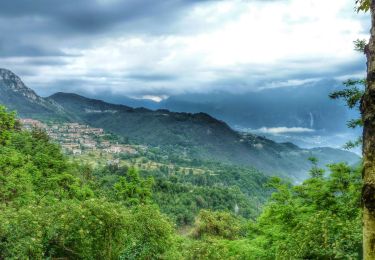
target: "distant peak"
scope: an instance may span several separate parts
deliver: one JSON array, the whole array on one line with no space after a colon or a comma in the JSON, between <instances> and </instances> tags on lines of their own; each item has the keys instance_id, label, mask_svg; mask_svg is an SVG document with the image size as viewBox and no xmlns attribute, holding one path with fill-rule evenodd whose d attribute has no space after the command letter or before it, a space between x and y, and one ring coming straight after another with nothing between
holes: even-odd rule
<instances>
[{"instance_id":1,"label":"distant peak","mask_svg":"<svg viewBox=\"0 0 375 260\"><path fill-rule=\"evenodd\" d=\"M3 79L12 77L16 78L20 79L19 78L16 74L9 70L4 68L0 68L0 77L4 78Z\"/></svg>"},{"instance_id":2,"label":"distant peak","mask_svg":"<svg viewBox=\"0 0 375 260\"><path fill-rule=\"evenodd\" d=\"M32 100L39 100L41 99L32 89L28 88L16 74L9 70L8 69L0 68L0 87L7 89L20 94Z\"/></svg>"},{"instance_id":3,"label":"distant peak","mask_svg":"<svg viewBox=\"0 0 375 260\"><path fill-rule=\"evenodd\" d=\"M6 73L5 72L9 73L13 73L14 74L13 72L9 70L4 68L0 68L0 73L4 73L2 72Z\"/></svg>"}]
</instances>

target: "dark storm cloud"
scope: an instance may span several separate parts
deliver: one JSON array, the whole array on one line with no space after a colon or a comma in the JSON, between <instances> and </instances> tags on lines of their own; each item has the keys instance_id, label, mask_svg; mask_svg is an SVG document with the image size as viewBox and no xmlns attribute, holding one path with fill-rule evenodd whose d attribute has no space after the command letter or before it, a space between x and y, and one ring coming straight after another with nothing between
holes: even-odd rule
<instances>
[{"instance_id":1,"label":"dark storm cloud","mask_svg":"<svg viewBox=\"0 0 375 260\"><path fill-rule=\"evenodd\" d=\"M66 74L51 73L60 66L62 70L71 63L74 58L83 55L82 52L98 45L99 41L104 39L115 42L118 38L125 37L136 38L146 35L145 39L150 41L170 35L175 36L186 34L194 35L209 33L212 25L200 17L196 20L190 11L197 7L214 5L225 0L164 0L160 1L150 0L1 0L0 7L0 65L11 69L30 82L29 86L36 89L41 95L51 94L56 91L93 91L106 89L126 93L129 89L136 94L150 94L155 95L172 94L176 92L196 90L198 84L203 84L198 88L212 91L216 88L227 89L253 88L290 79L301 80L308 78L321 78L348 75L364 71L364 59L357 59L336 63L330 67L322 66L322 68L306 69L305 65L314 62L325 65L326 61L315 61L310 58L298 60L290 60L272 65L268 64L252 66L245 63L235 68L233 72L226 68L221 71L214 67L203 68L213 75L213 81L205 80L205 73L189 74L205 57L192 57L165 69L156 66L148 66L147 62L153 65L153 53L163 53L157 46L143 64L132 67L127 72L113 66L113 71L100 71L91 67L89 62L83 60L81 64L87 62L87 67L76 73L75 68L67 70ZM240 0L235 3L256 3L289 2L289 0ZM219 25L235 20L237 13L233 12L229 16L221 17ZM368 17L361 16L364 32L368 23ZM343 15L356 17L349 8ZM176 52L177 57L184 49L177 45ZM49 67L48 80L45 79L45 69ZM184 69L172 71L179 66ZM102 60L93 60L99 64ZM236 74L236 69L243 72ZM142 52L135 55L142 56ZM134 62L135 58L128 63Z\"/></svg>"},{"instance_id":2,"label":"dark storm cloud","mask_svg":"<svg viewBox=\"0 0 375 260\"><path fill-rule=\"evenodd\" d=\"M30 33L29 29L33 27L33 31L37 33L47 32L51 34L58 34L65 33L70 35L75 33L92 34L109 31L116 25L123 25L123 29L135 32L140 31L149 33L153 30L161 32L169 29L179 20L175 18L182 14L189 7L199 4L204 4L216 2L222 2L217 0L165 0L161 1L149 0L77 0L5 0L1 0L0 18L6 19L5 24L9 22L8 26L13 28L15 19L23 19L24 32ZM261 2L265 0L251 0L245 2ZM132 26L136 21L138 26Z\"/></svg>"},{"instance_id":3,"label":"dark storm cloud","mask_svg":"<svg viewBox=\"0 0 375 260\"><path fill-rule=\"evenodd\" d=\"M86 48L97 34L114 35L124 33L159 33L170 30L173 26L172 20L187 7L201 1L167 0L163 1L145 0L112 1L74 0L16 0L2 0L0 11L0 56L5 57L30 56L63 56L67 54L60 50L64 47L71 47Z\"/></svg>"},{"instance_id":4,"label":"dark storm cloud","mask_svg":"<svg viewBox=\"0 0 375 260\"><path fill-rule=\"evenodd\" d=\"M3 0L1 3L0 16L6 18L32 18L36 24L40 19L53 25L55 29L59 29L58 33L62 31L68 32L91 33L95 33L106 30L117 24L131 22L137 20L152 20L154 19L162 21L173 16L187 6L201 1L183 1L167 0L163 1L145 0L112 1L74 0L36 0L32 1L28 0ZM166 27L164 23L161 27Z\"/></svg>"},{"instance_id":5,"label":"dark storm cloud","mask_svg":"<svg viewBox=\"0 0 375 260\"><path fill-rule=\"evenodd\" d=\"M183 15L184 9L204 1L173 0L157 1L152 0L104 1L82 0L32 0L2 0L0 11L0 56L2 64L14 70L22 76L40 75L41 71L37 67L46 66L54 67L69 64L68 58L78 54L67 53L64 49L71 48L82 50L89 48L102 35L107 38L125 34L154 34L167 33L174 30L178 15ZM90 79L56 79L49 83L33 81L33 86L42 94L49 94L58 90L74 91L80 89L89 89L95 87L95 79L101 77L109 77L108 81L122 81L126 79L146 82L157 81L168 81L178 78L172 75L138 72L119 79L99 71L90 71L80 76ZM20 60L16 58L24 58Z\"/></svg>"}]
</instances>

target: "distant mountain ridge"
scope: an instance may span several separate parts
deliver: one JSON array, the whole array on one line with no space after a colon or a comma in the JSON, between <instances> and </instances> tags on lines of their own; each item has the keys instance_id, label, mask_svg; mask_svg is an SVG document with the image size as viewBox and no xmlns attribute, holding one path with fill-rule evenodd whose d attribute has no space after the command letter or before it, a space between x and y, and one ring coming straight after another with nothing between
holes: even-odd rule
<instances>
[{"instance_id":1,"label":"distant mountain ridge","mask_svg":"<svg viewBox=\"0 0 375 260\"><path fill-rule=\"evenodd\" d=\"M340 102L330 100L329 95L332 92L342 87L342 83L332 79L323 79L318 81L306 83L294 86L264 89L256 91L250 91L242 93L232 93L223 91L219 91L207 93L185 93L171 96L159 102L143 99L134 99L116 94L106 93L101 93L96 95L88 94L92 97L99 96L107 102L112 103L129 105L133 107L143 107L151 109L167 109L171 111L194 113L203 112L226 122L232 127L256 129L264 127L268 128L279 127L299 127L328 132L342 131L346 130L346 121L358 115L349 110Z\"/></svg>"},{"instance_id":2,"label":"distant mountain ridge","mask_svg":"<svg viewBox=\"0 0 375 260\"><path fill-rule=\"evenodd\" d=\"M320 146L341 147L350 140L354 140L361 135L360 129L350 129L346 126L347 121L360 116L357 110L349 110L342 101L329 99L329 94L344 87L341 81L330 79L322 79L316 81L303 83L293 86L271 88L238 93L218 90L207 93L185 93L172 95L160 102L142 99L133 99L109 92L97 94L87 93L92 97L99 96L107 102L112 103L130 105L134 107L145 107L151 109L167 109L171 111L192 113L203 112L224 121L237 131L248 132L258 134L279 142L292 142L301 147L310 148ZM355 149L356 154L360 154L360 149Z\"/></svg>"},{"instance_id":3,"label":"distant mountain ridge","mask_svg":"<svg viewBox=\"0 0 375 260\"><path fill-rule=\"evenodd\" d=\"M318 150L302 149L290 143L277 143L265 138L250 134L242 134L235 131L224 122L216 119L205 113L177 113L162 109L155 111L143 108L132 108L128 106L111 104L100 100L90 99L73 93L57 93L47 98L40 97L25 86L19 78L8 71L3 72L0 81L0 90L1 96L0 103L18 111L20 116L40 119L41 115L46 120L59 118L63 120L79 122L102 128L106 130L128 138L133 142L171 150L175 153L184 154L192 159L214 160L237 165L251 166L268 173L286 176L296 179L303 178L310 167L307 157L317 156L322 164L332 163L338 161L345 161L352 164L358 161L359 157L352 153L335 149L322 148Z\"/></svg>"}]
</instances>

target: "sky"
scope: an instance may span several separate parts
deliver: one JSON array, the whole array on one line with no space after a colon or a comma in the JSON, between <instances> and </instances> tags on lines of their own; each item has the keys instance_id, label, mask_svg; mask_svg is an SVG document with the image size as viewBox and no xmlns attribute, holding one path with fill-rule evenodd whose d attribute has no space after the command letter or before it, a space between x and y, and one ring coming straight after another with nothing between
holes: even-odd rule
<instances>
[{"instance_id":1,"label":"sky","mask_svg":"<svg viewBox=\"0 0 375 260\"><path fill-rule=\"evenodd\" d=\"M21 77L27 85L43 96L49 95L58 91L69 92L85 92L93 94L108 93L139 98L149 98L157 101L175 94L220 91L226 91L238 93L274 87L289 87L328 78L341 80L350 77L362 77L365 70L365 57L353 50L353 40L368 38L369 15L354 13L354 0L193 0L46 0L2 0L0 11L0 67L10 69Z\"/></svg>"}]
</instances>

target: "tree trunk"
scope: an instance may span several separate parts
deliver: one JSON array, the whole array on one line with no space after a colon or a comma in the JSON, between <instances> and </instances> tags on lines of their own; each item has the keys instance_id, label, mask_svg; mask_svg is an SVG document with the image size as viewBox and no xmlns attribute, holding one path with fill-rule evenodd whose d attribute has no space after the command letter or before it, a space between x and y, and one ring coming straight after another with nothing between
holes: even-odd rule
<instances>
[{"instance_id":1,"label":"tree trunk","mask_svg":"<svg viewBox=\"0 0 375 260\"><path fill-rule=\"evenodd\" d=\"M375 260L375 0L371 0L371 20L372 24L371 29L371 37L369 42L365 49L365 51L367 58L367 83L365 93L362 99L361 106L362 119L364 124L363 131L363 158L364 162L363 169L363 185L362 192L363 214L363 258L367 260Z\"/></svg>"}]
</instances>

